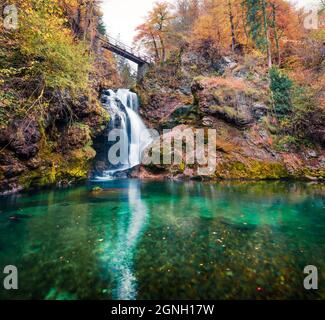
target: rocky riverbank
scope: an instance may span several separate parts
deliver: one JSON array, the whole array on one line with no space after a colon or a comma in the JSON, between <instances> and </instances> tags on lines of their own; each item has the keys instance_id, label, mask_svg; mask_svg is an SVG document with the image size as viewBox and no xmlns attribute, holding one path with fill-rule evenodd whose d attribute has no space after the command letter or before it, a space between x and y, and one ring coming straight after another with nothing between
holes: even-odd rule
<instances>
[{"instance_id":1,"label":"rocky riverbank","mask_svg":"<svg viewBox=\"0 0 325 320\"><path fill-rule=\"evenodd\" d=\"M249 63L242 60L230 57L220 57L214 64L210 64L198 55L191 53L183 56L179 61L161 70L149 73L146 79L135 89L140 95L142 103L141 114L146 120L148 125L158 130L175 128L181 131L190 128L214 128L217 133L217 168L209 177L201 177L197 175L197 165L187 165L184 158L181 165L155 165L145 166L134 172L133 176L142 178L197 179L296 179L325 180L325 155L323 146L325 141L324 128L319 127L314 140L299 145L292 143L289 137L280 132L278 120L274 113L267 71L259 63L258 59ZM176 73L176 78L170 75Z\"/></svg>"}]
</instances>

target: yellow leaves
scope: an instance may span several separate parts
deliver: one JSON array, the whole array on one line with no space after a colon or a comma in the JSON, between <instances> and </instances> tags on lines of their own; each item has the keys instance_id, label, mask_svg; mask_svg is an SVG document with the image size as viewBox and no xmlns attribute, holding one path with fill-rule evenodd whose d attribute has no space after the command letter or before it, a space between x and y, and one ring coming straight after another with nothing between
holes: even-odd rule
<instances>
[{"instance_id":1,"label":"yellow leaves","mask_svg":"<svg viewBox=\"0 0 325 320\"><path fill-rule=\"evenodd\" d=\"M26 61L33 61L31 69L25 73L25 80L30 81L36 77L50 88L68 89L73 90L88 86L88 75L91 70L91 59L89 54L85 54L87 47L82 43L75 41L73 36L71 30L66 27L67 19L63 14L63 10L58 3L62 1L46 0L37 1L29 0L28 2L34 5L25 7L20 19L21 25L20 32L15 36L21 53L26 56Z\"/></svg>"},{"instance_id":2,"label":"yellow leaves","mask_svg":"<svg viewBox=\"0 0 325 320\"><path fill-rule=\"evenodd\" d=\"M324 43L325 41L325 28L320 28L316 30L312 30L310 33L310 38L317 41L322 42Z\"/></svg>"},{"instance_id":3,"label":"yellow leaves","mask_svg":"<svg viewBox=\"0 0 325 320\"><path fill-rule=\"evenodd\" d=\"M29 7L30 8L28 8L23 11L27 14L25 15L29 15L33 13L33 9Z\"/></svg>"},{"instance_id":4,"label":"yellow leaves","mask_svg":"<svg viewBox=\"0 0 325 320\"><path fill-rule=\"evenodd\" d=\"M18 68L10 67L8 68L1 68L0 71L0 77L4 78L9 77L15 76L20 74L25 71L30 69L30 67L24 67Z\"/></svg>"},{"instance_id":5,"label":"yellow leaves","mask_svg":"<svg viewBox=\"0 0 325 320\"><path fill-rule=\"evenodd\" d=\"M211 39L218 47L229 48L231 44L231 28L230 9L231 7L231 12L236 39L237 41L241 42L244 34L241 8L239 0L211 0L203 12L196 21L192 35L191 40L202 40ZM229 9L229 2L231 6Z\"/></svg>"},{"instance_id":6,"label":"yellow leaves","mask_svg":"<svg viewBox=\"0 0 325 320\"><path fill-rule=\"evenodd\" d=\"M2 68L1 70L0 68L0 76L3 77L7 77L12 75L16 73L16 69L12 68L6 69Z\"/></svg>"},{"instance_id":7,"label":"yellow leaves","mask_svg":"<svg viewBox=\"0 0 325 320\"><path fill-rule=\"evenodd\" d=\"M175 36L172 31L171 23L174 18L171 12L169 3L164 1L162 2L157 2L149 13L144 23L138 26L136 30L138 32L135 38L135 42L142 44L148 49L148 51L154 55L156 60L164 61L166 57L169 41L172 36Z\"/></svg>"}]
</instances>

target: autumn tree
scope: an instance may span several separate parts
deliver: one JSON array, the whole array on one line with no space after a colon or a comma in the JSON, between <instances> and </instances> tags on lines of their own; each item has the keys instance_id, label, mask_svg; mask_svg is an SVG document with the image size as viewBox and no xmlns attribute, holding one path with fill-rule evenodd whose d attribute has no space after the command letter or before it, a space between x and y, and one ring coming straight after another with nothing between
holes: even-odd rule
<instances>
[{"instance_id":1,"label":"autumn tree","mask_svg":"<svg viewBox=\"0 0 325 320\"><path fill-rule=\"evenodd\" d=\"M200 40L209 39L215 43L215 45L221 49L226 49L230 48L234 51L244 42L245 34L242 23L241 2L240 0L204 0L202 7L202 11L194 26L193 35L194 40Z\"/></svg>"},{"instance_id":2,"label":"autumn tree","mask_svg":"<svg viewBox=\"0 0 325 320\"><path fill-rule=\"evenodd\" d=\"M85 93L91 90L90 78L93 78L92 84L101 82L98 70L100 65L112 70L114 61L109 57L104 56L101 52L95 52L95 42L98 31L97 24L100 20L99 1L95 0L12 0L10 4L15 4L19 9L19 29L3 31L0 37L1 44L0 48L0 86L3 82L19 91L22 96L26 95L28 102L33 108L37 105L44 106L41 101L46 101L53 96L63 98L67 96L76 98L81 91ZM74 25L74 21L80 22L78 30L85 30L79 33ZM105 74L110 74L107 69Z\"/></svg>"},{"instance_id":3,"label":"autumn tree","mask_svg":"<svg viewBox=\"0 0 325 320\"><path fill-rule=\"evenodd\" d=\"M294 40L298 40L303 33L298 13L288 2L281 0L244 0L244 4L246 12L246 25L249 32L250 36L257 48L267 53L268 66L271 67L273 62L281 63L281 50L283 46L283 41Z\"/></svg>"},{"instance_id":4,"label":"autumn tree","mask_svg":"<svg viewBox=\"0 0 325 320\"><path fill-rule=\"evenodd\" d=\"M171 36L171 23L173 19L173 16L170 9L170 5L166 2L160 2L155 4L154 8L150 11L148 16L143 24L137 27L137 35L135 38L135 42L143 46L154 56L156 61L165 61L167 56L168 44L169 44L168 40Z\"/></svg>"},{"instance_id":5,"label":"autumn tree","mask_svg":"<svg viewBox=\"0 0 325 320\"><path fill-rule=\"evenodd\" d=\"M200 13L200 1L198 0L177 0L175 6L176 10L175 11L175 20L173 24L175 31L181 33L183 37L184 36L188 36L188 32L191 32L196 21L199 17Z\"/></svg>"},{"instance_id":6,"label":"autumn tree","mask_svg":"<svg viewBox=\"0 0 325 320\"><path fill-rule=\"evenodd\" d=\"M247 12L246 19L247 24L249 28L250 34L254 42L258 48L263 50L267 52L267 56L268 66L270 69L272 66L272 54L270 40L270 32L268 15L267 8L268 4L267 0L244 0Z\"/></svg>"},{"instance_id":7,"label":"autumn tree","mask_svg":"<svg viewBox=\"0 0 325 320\"><path fill-rule=\"evenodd\" d=\"M75 33L77 35L84 40L88 40L92 43L95 37L98 30L101 30L103 34L104 27L102 19L102 13L100 8L101 2L100 0L71 0L73 1L65 0L61 0L65 5L68 9L68 15L71 26Z\"/></svg>"}]
</instances>

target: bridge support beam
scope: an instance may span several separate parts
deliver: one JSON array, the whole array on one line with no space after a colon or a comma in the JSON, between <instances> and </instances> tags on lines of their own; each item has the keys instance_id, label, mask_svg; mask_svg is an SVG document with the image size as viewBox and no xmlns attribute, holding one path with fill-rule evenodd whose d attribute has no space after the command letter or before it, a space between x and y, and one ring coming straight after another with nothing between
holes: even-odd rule
<instances>
[{"instance_id":1,"label":"bridge support beam","mask_svg":"<svg viewBox=\"0 0 325 320\"><path fill-rule=\"evenodd\" d=\"M149 65L146 63L142 63L144 64L138 64L137 77L137 81L139 82L143 79L149 68Z\"/></svg>"}]
</instances>

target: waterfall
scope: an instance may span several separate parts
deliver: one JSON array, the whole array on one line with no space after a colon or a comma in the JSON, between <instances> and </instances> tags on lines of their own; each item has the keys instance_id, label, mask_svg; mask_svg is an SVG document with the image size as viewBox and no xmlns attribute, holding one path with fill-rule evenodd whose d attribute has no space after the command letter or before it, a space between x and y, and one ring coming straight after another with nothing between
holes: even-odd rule
<instances>
[{"instance_id":1,"label":"waterfall","mask_svg":"<svg viewBox=\"0 0 325 320\"><path fill-rule=\"evenodd\" d=\"M139 106L138 97L136 93L134 93L127 89L119 89L116 94L117 96L123 104L123 105L128 107L132 109L133 111L138 112Z\"/></svg>"},{"instance_id":2,"label":"waterfall","mask_svg":"<svg viewBox=\"0 0 325 320\"><path fill-rule=\"evenodd\" d=\"M101 97L101 101L103 105L109 112L111 119L107 130L119 129L121 133L120 138L121 143L125 152L120 151L119 158L119 163L111 164L108 156L108 169L101 173L101 175L96 177L96 180L111 180L118 174L134 167L141 163L143 152L150 144L152 140L149 130L148 130L138 114L139 106L139 100L137 94L127 89L120 89L115 92L112 90L104 90ZM111 146L109 142L109 150Z\"/></svg>"}]
</instances>

